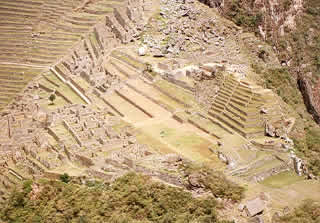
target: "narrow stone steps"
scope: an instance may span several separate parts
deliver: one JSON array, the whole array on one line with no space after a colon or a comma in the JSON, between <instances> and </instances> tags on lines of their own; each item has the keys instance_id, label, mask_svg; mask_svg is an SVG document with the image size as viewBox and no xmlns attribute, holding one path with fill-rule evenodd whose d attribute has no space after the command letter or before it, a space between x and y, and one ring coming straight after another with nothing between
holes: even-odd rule
<instances>
[{"instance_id":1,"label":"narrow stone steps","mask_svg":"<svg viewBox=\"0 0 320 223\"><path fill-rule=\"evenodd\" d=\"M220 127L221 130L222 128L223 132L224 130L227 135L227 133L230 134L234 134L234 130L228 126L226 125L222 122L214 117L212 117L208 112L208 116L207 117L203 116L205 118L206 118L215 125Z\"/></svg>"},{"instance_id":2,"label":"narrow stone steps","mask_svg":"<svg viewBox=\"0 0 320 223\"><path fill-rule=\"evenodd\" d=\"M230 128L237 132L241 135L245 137L248 137L255 134L264 134L264 128L243 128L243 127L239 125L239 123L234 120L229 117L231 116L227 116L223 113L219 114L212 111L208 112L208 114L226 125Z\"/></svg>"}]
</instances>

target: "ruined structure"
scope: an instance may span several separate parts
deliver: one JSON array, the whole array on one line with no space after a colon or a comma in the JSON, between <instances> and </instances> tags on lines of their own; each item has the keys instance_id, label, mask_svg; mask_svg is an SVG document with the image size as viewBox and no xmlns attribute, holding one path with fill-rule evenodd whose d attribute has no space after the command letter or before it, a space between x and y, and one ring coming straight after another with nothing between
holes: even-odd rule
<instances>
[{"instance_id":1,"label":"ruined structure","mask_svg":"<svg viewBox=\"0 0 320 223\"><path fill-rule=\"evenodd\" d=\"M98 179L110 182L129 171L144 173L167 183L204 193L200 186L190 177L188 186L184 181L185 174L179 166L188 160L208 164L217 169L222 170L230 176L237 176L249 182L258 183L281 172L301 169L290 157L289 151L293 149L293 142L288 136L295 122L281 106L283 102L273 92L258 85L250 76L246 65L233 64L227 61L231 54L226 46L231 43L236 56L231 59L236 60L240 52L236 40L243 33L233 24L228 24L225 29L220 29L218 17L206 16L208 8L193 1L167 1L125 0L111 3L107 0L93 1L56 1L34 0L24 3L25 9L19 9L20 1L0 1L0 10L4 9L19 15L10 17L8 26L1 26L0 37L8 39L1 46L7 49L0 59L0 104L1 108L0 121L2 125L0 137L0 195L13 188L18 181L41 177L57 178L63 172L80 179ZM21 29L17 26L24 16L29 19L27 29ZM249 216L257 215L261 208L253 209L249 203L246 208ZM53 93L56 99L48 101ZM161 13L154 16L155 9ZM216 49L224 49L222 53Z\"/></svg>"}]
</instances>

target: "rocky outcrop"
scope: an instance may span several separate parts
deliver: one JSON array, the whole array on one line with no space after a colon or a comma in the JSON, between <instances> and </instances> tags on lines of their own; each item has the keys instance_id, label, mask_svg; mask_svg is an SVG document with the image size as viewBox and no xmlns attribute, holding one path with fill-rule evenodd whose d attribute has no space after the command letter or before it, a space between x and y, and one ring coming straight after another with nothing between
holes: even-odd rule
<instances>
[{"instance_id":1,"label":"rocky outcrop","mask_svg":"<svg viewBox=\"0 0 320 223\"><path fill-rule=\"evenodd\" d=\"M309 80L303 77L301 78L300 78L298 82L300 90L303 96L305 104L308 110L312 115L315 121L319 124L320 124L320 102L319 93L312 90L312 86Z\"/></svg>"},{"instance_id":2,"label":"rocky outcrop","mask_svg":"<svg viewBox=\"0 0 320 223\"><path fill-rule=\"evenodd\" d=\"M221 7L221 6L223 2L222 0L198 0L201 2L209 6L209 7L216 8Z\"/></svg>"},{"instance_id":3,"label":"rocky outcrop","mask_svg":"<svg viewBox=\"0 0 320 223\"><path fill-rule=\"evenodd\" d=\"M272 1L266 0L242 1L220 0L198 0L212 8L221 8L224 14L228 15L230 17L236 16L240 9L241 8L244 14L249 17L252 16L255 24L251 25L258 25L259 32L264 39L271 39L284 35L284 28L294 29L296 25L295 20L296 16L303 11L303 0L284 1L276 0ZM240 23L246 23L246 21L237 21Z\"/></svg>"},{"instance_id":4,"label":"rocky outcrop","mask_svg":"<svg viewBox=\"0 0 320 223\"><path fill-rule=\"evenodd\" d=\"M198 0L201 2L213 8L220 8L222 13L237 24L243 26L260 34L263 39L273 42L274 46L282 65L288 67L292 75L298 78L299 86L307 109L312 115L315 121L320 125L320 97L319 90L320 82L315 74L319 68L318 59L314 59L314 56L317 55L317 42L312 40L320 34L311 27L316 27L319 20L316 12L308 12L313 9L317 10L319 3L313 4L316 2L305 0L292 0L288 1L272 0L235 1L227 0L222 2L219 0ZM295 39L304 38L306 31L308 34L305 45L300 46ZM303 18L309 15L309 21Z\"/></svg>"}]
</instances>

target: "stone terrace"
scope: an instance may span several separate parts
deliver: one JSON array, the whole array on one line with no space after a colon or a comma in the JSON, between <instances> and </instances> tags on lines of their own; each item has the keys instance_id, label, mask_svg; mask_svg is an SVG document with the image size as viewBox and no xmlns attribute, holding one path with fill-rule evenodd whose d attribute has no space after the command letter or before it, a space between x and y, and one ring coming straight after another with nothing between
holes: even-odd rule
<instances>
[{"instance_id":1,"label":"stone terrace","mask_svg":"<svg viewBox=\"0 0 320 223\"><path fill-rule=\"evenodd\" d=\"M48 0L12 1L5 0L0 2L0 17L2 17L2 21L0 25L0 48L2 52L0 56L0 83L1 87L0 98L0 110L13 99L13 95L21 91L32 78L40 74L43 70L48 71L50 66L56 63L61 58L68 54L77 44L82 39L87 38L81 42L90 53L91 59L100 53L104 53L104 44L124 42L129 41L135 30L128 25L136 21L137 15L140 11L134 9L139 7L140 1L134 1L128 0L116 1L104 0L86 4L82 1L78 0L64 0L52 1ZM120 23L126 26L117 25ZM107 28L110 32L106 33ZM129 11L132 9L136 11Z\"/></svg>"}]
</instances>

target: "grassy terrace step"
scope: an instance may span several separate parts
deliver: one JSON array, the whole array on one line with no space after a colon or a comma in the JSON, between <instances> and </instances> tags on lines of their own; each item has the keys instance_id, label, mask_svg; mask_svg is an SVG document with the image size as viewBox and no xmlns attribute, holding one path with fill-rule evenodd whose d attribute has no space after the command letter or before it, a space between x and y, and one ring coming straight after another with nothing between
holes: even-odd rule
<instances>
[{"instance_id":1,"label":"grassy terrace step","mask_svg":"<svg viewBox=\"0 0 320 223\"><path fill-rule=\"evenodd\" d=\"M262 127L262 123L259 119L251 121L243 121L239 116L235 115L227 110L225 110L221 113L229 119L231 120L240 126L240 127L245 128L251 128Z\"/></svg>"},{"instance_id":2,"label":"grassy terrace step","mask_svg":"<svg viewBox=\"0 0 320 223\"><path fill-rule=\"evenodd\" d=\"M231 95L227 94L221 90L220 90L217 96L217 98L220 98L227 101L233 96L230 94Z\"/></svg>"},{"instance_id":3,"label":"grassy terrace step","mask_svg":"<svg viewBox=\"0 0 320 223\"><path fill-rule=\"evenodd\" d=\"M244 128L240 126L239 125L238 123L231 119L230 119L223 114L216 113L213 111L208 112L208 114L226 125L230 128L237 132L241 135L245 137L249 137L250 135L261 134L259 133L263 134L264 132L264 128Z\"/></svg>"},{"instance_id":4,"label":"grassy terrace step","mask_svg":"<svg viewBox=\"0 0 320 223\"><path fill-rule=\"evenodd\" d=\"M85 22L96 22L98 18L99 19L104 17L99 16L86 13L82 12L74 12L72 13L71 13L64 15L65 18L76 21Z\"/></svg>"},{"instance_id":5,"label":"grassy terrace step","mask_svg":"<svg viewBox=\"0 0 320 223\"><path fill-rule=\"evenodd\" d=\"M219 126L222 129L226 132L230 134L234 134L234 130L230 128L230 127L226 125L222 122L215 118L210 116L209 112L207 117L200 114L201 117L207 119L212 123L215 125Z\"/></svg>"},{"instance_id":6,"label":"grassy terrace step","mask_svg":"<svg viewBox=\"0 0 320 223\"><path fill-rule=\"evenodd\" d=\"M0 89L3 90L11 92L10 91L10 90L13 91L19 92L21 89L20 87L14 86L9 86L11 85L7 86L9 85L0 84Z\"/></svg>"},{"instance_id":7,"label":"grassy terrace step","mask_svg":"<svg viewBox=\"0 0 320 223\"><path fill-rule=\"evenodd\" d=\"M92 39L90 34L89 37L86 41L86 43L89 49L91 49L91 51L95 57L95 58L99 58L101 52L100 48L96 46L94 41Z\"/></svg>"},{"instance_id":8,"label":"grassy terrace step","mask_svg":"<svg viewBox=\"0 0 320 223\"><path fill-rule=\"evenodd\" d=\"M15 72L3 72L5 73L0 72L0 80L6 80L21 81L21 80L23 81L24 80L24 76L20 75L22 74L18 74Z\"/></svg>"},{"instance_id":9,"label":"grassy terrace step","mask_svg":"<svg viewBox=\"0 0 320 223\"><path fill-rule=\"evenodd\" d=\"M24 45L24 50L19 52L16 52L21 54L27 52L39 52L43 51L47 53L47 54L51 54L52 51L57 52L61 52L66 51L66 47L71 47L72 45L72 43L66 44L61 44L57 43L53 44L49 43L49 44L40 43L36 45L34 44L31 45L31 41L30 44L24 44L24 42L29 41L31 40L27 39L21 39L18 41L6 41L8 40L2 41L1 42L2 38L0 38L1 44L0 42L0 47L3 49L9 49L7 50L16 49L21 49Z\"/></svg>"},{"instance_id":10,"label":"grassy terrace step","mask_svg":"<svg viewBox=\"0 0 320 223\"><path fill-rule=\"evenodd\" d=\"M43 39L37 39L36 42L37 45L35 46L42 46L42 45L46 47L51 47L62 48L71 47L74 43L75 42L67 41L62 41L64 40L60 41L56 40L53 41L48 39L49 40Z\"/></svg>"},{"instance_id":11,"label":"grassy terrace step","mask_svg":"<svg viewBox=\"0 0 320 223\"><path fill-rule=\"evenodd\" d=\"M26 51L28 52L19 53L21 52L11 52L13 53L5 52L3 53L2 57L5 56L11 57L10 56L14 58L14 57L18 57L26 59L31 58L30 61L33 60L35 60L47 62L54 62L52 61L56 60L57 56L42 55L40 54L30 52Z\"/></svg>"},{"instance_id":12,"label":"grassy terrace step","mask_svg":"<svg viewBox=\"0 0 320 223\"><path fill-rule=\"evenodd\" d=\"M8 2L2 1L0 3L1 8L2 7L6 7L21 8L21 4L17 3L13 1ZM37 5L32 5L24 4L23 6L23 10L24 9L28 10L41 9L41 4Z\"/></svg>"},{"instance_id":13,"label":"grassy terrace step","mask_svg":"<svg viewBox=\"0 0 320 223\"><path fill-rule=\"evenodd\" d=\"M180 112L175 112L172 117L176 120L181 123L183 123L187 122L190 117L190 114L189 114L184 111Z\"/></svg>"},{"instance_id":14,"label":"grassy terrace step","mask_svg":"<svg viewBox=\"0 0 320 223\"><path fill-rule=\"evenodd\" d=\"M56 126L50 128L52 129L52 130L59 138L61 140L65 139L68 144L71 145L78 143L76 141L76 140L70 133L63 125L63 124L59 125Z\"/></svg>"},{"instance_id":15,"label":"grassy terrace step","mask_svg":"<svg viewBox=\"0 0 320 223\"><path fill-rule=\"evenodd\" d=\"M133 101L130 97L127 97L131 95L130 94L126 94L126 92L122 91L115 91L117 95L118 95L129 103L133 106L139 110L143 113L150 118L153 118L154 116L142 106L141 105L136 103L134 99ZM142 99L144 97L142 97L139 95ZM149 107L148 109L150 109Z\"/></svg>"},{"instance_id":16,"label":"grassy terrace step","mask_svg":"<svg viewBox=\"0 0 320 223\"><path fill-rule=\"evenodd\" d=\"M243 101L238 99L234 97L233 97L229 100L232 102L235 104L236 104L243 107L255 108L261 105L262 104L261 102L253 101Z\"/></svg>"},{"instance_id":17,"label":"grassy terrace step","mask_svg":"<svg viewBox=\"0 0 320 223\"><path fill-rule=\"evenodd\" d=\"M225 108L220 106L221 105L216 104L212 104L211 108L209 108L218 113L219 113L223 112Z\"/></svg>"},{"instance_id":18,"label":"grassy terrace step","mask_svg":"<svg viewBox=\"0 0 320 223\"><path fill-rule=\"evenodd\" d=\"M2 27L4 26L0 27L1 33L5 33L20 34L30 33L29 34L32 32L32 27L27 27L23 28L17 27Z\"/></svg>"},{"instance_id":19,"label":"grassy terrace step","mask_svg":"<svg viewBox=\"0 0 320 223\"><path fill-rule=\"evenodd\" d=\"M125 63L121 61L114 58L113 57L110 61L110 64L113 65L114 68L123 75L127 77L134 77L138 75L139 75L138 71L132 68L132 67Z\"/></svg>"},{"instance_id":20,"label":"grassy terrace step","mask_svg":"<svg viewBox=\"0 0 320 223\"><path fill-rule=\"evenodd\" d=\"M117 68L117 65L115 65L110 61L109 63L105 65L105 67L106 71L114 75L116 75L122 80L124 80L128 78L129 76L126 72L125 74L123 70L122 72L122 69Z\"/></svg>"},{"instance_id":21,"label":"grassy terrace step","mask_svg":"<svg viewBox=\"0 0 320 223\"><path fill-rule=\"evenodd\" d=\"M91 33L89 36L89 39L91 43L92 49L93 47L94 52L96 55L97 58L101 52L102 48L102 47L99 43L99 41L98 41L96 36L95 33Z\"/></svg>"},{"instance_id":22,"label":"grassy terrace step","mask_svg":"<svg viewBox=\"0 0 320 223\"><path fill-rule=\"evenodd\" d=\"M24 24L33 23L39 20L38 17L32 16L31 16L28 18L23 17L19 16L10 15L10 14L8 15L7 13L3 14L5 13L0 13L0 16L2 23L9 22L16 22L22 24Z\"/></svg>"},{"instance_id":23,"label":"grassy terrace step","mask_svg":"<svg viewBox=\"0 0 320 223\"><path fill-rule=\"evenodd\" d=\"M204 118L198 115L192 115L188 120L188 121L195 124L203 131L217 139L221 139L223 136L224 135L229 133L227 132L217 125L213 124L210 120Z\"/></svg>"},{"instance_id":24,"label":"grassy terrace step","mask_svg":"<svg viewBox=\"0 0 320 223\"><path fill-rule=\"evenodd\" d=\"M198 104L195 99L194 95L190 94L190 92L183 89L165 80L159 80L153 84L155 86L165 94L168 96L169 96L178 102L186 107L198 107ZM175 93L173 96L172 92L176 92Z\"/></svg>"},{"instance_id":25,"label":"grassy terrace step","mask_svg":"<svg viewBox=\"0 0 320 223\"><path fill-rule=\"evenodd\" d=\"M140 79L131 79L130 81L130 85L137 89L145 95L147 95L150 97L151 97L160 104L167 110L171 112L173 112L176 110L180 110L184 108L184 105L180 103L176 100L154 87L154 85L150 84L147 83Z\"/></svg>"},{"instance_id":26,"label":"grassy terrace step","mask_svg":"<svg viewBox=\"0 0 320 223\"><path fill-rule=\"evenodd\" d=\"M219 92L222 92L227 95L232 95L233 93L233 91L229 89L224 87L223 85L222 88L220 88Z\"/></svg>"},{"instance_id":27,"label":"grassy terrace step","mask_svg":"<svg viewBox=\"0 0 320 223\"><path fill-rule=\"evenodd\" d=\"M137 93L143 96L151 101L156 104L160 106L167 111L172 113L173 112L175 111L172 108L165 104L163 102L156 99L149 95L137 88L133 85L129 83L126 83L126 85Z\"/></svg>"},{"instance_id":28,"label":"grassy terrace step","mask_svg":"<svg viewBox=\"0 0 320 223\"><path fill-rule=\"evenodd\" d=\"M227 102L226 100L221 99L217 97L216 99L215 97L214 104L216 105L223 108L226 106Z\"/></svg>"},{"instance_id":29,"label":"grassy terrace step","mask_svg":"<svg viewBox=\"0 0 320 223\"><path fill-rule=\"evenodd\" d=\"M30 13L39 14L40 10L41 12L41 7L31 7L25 6L27 7L20 7L22 6L18 4L18 5L4 3L0 2L0 8L6 8L14 11L17 10L17 12L25 12Z\"/></svg>"},{"instance_id":30,"label":"grassy terrace step","mask_svg":"<svg viewBox=\"0 0 320 223\"><path fill-rule=\"evenodd\" d=\"M134 122L140 121L144 121L150 118L150 117L143 112L138 108L134 106L134 105L118 95L119 94L112 94L111 96L105 97L105 100L114 108L122 114L123 114L129 119Z\"/></svg>"},{"instance_id":31,"label":"grassy terrace step","mask_svg":"<svg viewBox=\"0 0 320 223\"><path fill-rule=\"evenodd\" d=\"M36 6L41 6L43 4L43 0L1 0L1 2L6 3L11 3L20 4L33 6L38 7Z\"/></svg>"},{"instance_id":32,"label":"grassy terrace step","mask_svg":"<svg viewBox=\"0 0 320 223\"><path fill-rule=\"evenodd\" d=\"M233 98L235 98L237 100L242 101L246 103L247 103L251 100L252 96L248 96L244 97L236 92L233 94Z\"/></svg>"},{"instance_id":33,"label":"grassy terrace step","mask_svg":"<svg viewBox=\"0 0 320 223\"><path fill-rule=\"evenodd\" d=\"M3 87L1 86L0 92L2 93L0 94L4 94L1 92L4 92L11 93L15 95L16 93L20 92L21 89L16 89L18 88L14 89Z\"/></svg>"},{"instance_id":34,"label":"grassy terrace step","mask_svg":"<svg viewBox=\"0 0 320 223\"><path fill-rule=\"evenodd\" d=\"M142 71L145 69L145 65L144 63L137 60L131 56L120 51L113 51L111 54L112 57L116 57L115 58L128 64L134 68L139 70Z\"/></svg>"},{"instance_id":35,"label":"grassy terrace step","mask_svg":"<svg viewBox=\"0 0 320 223\"><path fill-rule=\"evenodd\" d=\"M227 111L231 113L235 116L239 117L242 121L256 121L259 117L259 113L257 112L256 114L246 115L240 112L236 109L231 106L228 106L224 109Z\"/></svg>"},{"instance_id":36,"label":"grassy terrace step","mask_svg":"<svg viewBox=\"0 0 320 223\"><path fill-rule=\"evenodd\" d=\"M65 31L70 31L74 32L85 33L89 31L89 27L81 27L71 24L69 24L61 23L54 21L50 23L50 25L58 29Z\"/></svg>"},{"instance_id":37,"label":"grassy terrace step","mask_svg":"<svg viewBox=\"0 0 320 223\"><path fill-rule=\"evenodd\" d=\"M254 117L259 113L259 109L252 107L248 107L242 106L231 101L228 105L230 107L236 110L244 115L249 116L254 116Z\"/></svg>"},{"instance_id":38,"label":"grassy terrace step","mask_svg":"<svg viewBox=\"0 0 320 223\"><path fill-rule=\"evenodd\" d=\"M85 101L82 100L69 86L65 84L59 79L51 72L49 72L44 76L49 80L51 81L49 82L47 82L51 88L56 89L61 93L68 99L72 102L76 104L85 104ZM52 82L56 83L59 87L56 86L51 83L50 82Z\"/></svg>"},{"instance_id":39,"label":"grassy terrace step","mask_svg":"<svg viewBox=\"0 0 320 223\"><path fill-rule=\"evenodd\" d=\"M48 41L46 42L52 41L64 43L74 43L76 41L80 40L80 35L66 36L68 35L63 34L60 34L56 35L42 35L37 37L36 39L37 41L41 41L43 42Z\"/></svg>"},{"instance_id":40,"label":"grassy terrace step","mask_svg":"<svg viewBox=\"0 0 320 223\"><path fill-rule=\"evenodd\" d=\"M283 164L284 163L279 160L274 158L274 159L267 160L260 165L256 167L250 169L241 176L245 177L251 177L260 173L261 173L265 172L273 168Z\"/></svg>"},{"instance_id":41,"label":"grassy terrace step","mask_svg":"<svg viewBox=\"0 0 320 223\"><path fill-rule=\"evenodd\" d=\"M39 8L38 10L36 9L30 10L19 7L20 6L14 7L10 7L2 6L0 1L0 11L3 12L12 13L10 12L21 15L27 14L25 15L35 15L39 14Z\"/></svg>"},{"instance_id":42,"label":"grassy terrace step","mask_svg":"<svg viewBox=\"0 0 320 223\"><path fill-rule=\"evenodd\" d=\"M241 93L245 95L251 95L252 93L252 89L247 87L245 87L239 84L240 83L235 83L226 82L223 86L227 89L231 91L235 91Z\"/></svg>"}]
</instances>

